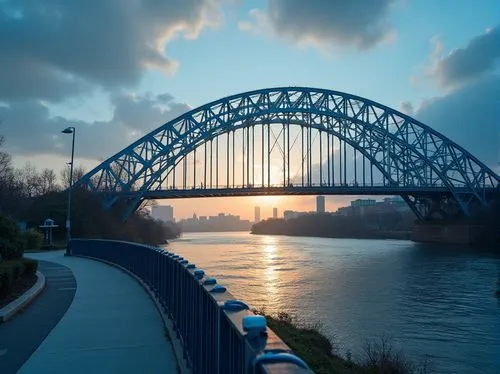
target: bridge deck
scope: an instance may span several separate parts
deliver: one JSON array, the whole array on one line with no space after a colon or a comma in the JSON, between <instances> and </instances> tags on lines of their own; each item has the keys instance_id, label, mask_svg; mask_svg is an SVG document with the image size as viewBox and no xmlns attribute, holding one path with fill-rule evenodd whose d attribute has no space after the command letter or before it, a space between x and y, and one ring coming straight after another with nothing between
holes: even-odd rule
<instances>
[{"instance_id":1,"label":"bridge deck","mask_svg":"<svg viewBox=\"0 0 500 374\"><path fill-rule=\"evenodd\" d=\"M90 373L95 372L118 373L175 373L177 369L176 360L171 346L164 336L161 318L153 302L144 290L134 279L117 269L102 263L85 259L72 257L64 257L62 251L48 253L30 254L30 257L62 264L71 269L76 279L77 287L75 298L64 316L19 371L20 374L39 373Z\"/></svg>"},{"instance_id":2,"label":"bridge deck","mask_svg":"<svg viewBox=\"0 0 500 374\"><path fill-rule=\"evenodd\" d=\"M448 196L452 194L449 189L445 187L410 187L388 186L362 186L340 185L338 186L274 186L268 187L254 186L250 186L230 188L199 188L173 189L153 190L144 192L143 197L149 199L161 199L184 198L207 197L242 196L275 195L374 195L407 195L430 196ZM497 189L487 188L477 192L480 194L499 194ZM458 189L454 190L458 193L471 193L466 189ZM133 198L136 193L132 192L121 196Z\"/></svg>"}]
</instances>

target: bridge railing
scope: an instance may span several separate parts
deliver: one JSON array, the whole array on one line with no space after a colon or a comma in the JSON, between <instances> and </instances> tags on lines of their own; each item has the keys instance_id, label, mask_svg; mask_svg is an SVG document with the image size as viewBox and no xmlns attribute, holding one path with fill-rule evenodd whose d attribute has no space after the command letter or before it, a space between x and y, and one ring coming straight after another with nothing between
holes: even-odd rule
<instances>
[{"instance_id":1,"label":"bridge railing","mask_svg":"<svg viewBox=\"0 0 500 374\"><path fill-rule=\"evenodd\" d=\"M269 328L262 329L262 325L256 330L243 329L243 324L263 323L263 317L256 317L248 309L245 303L234 299L230 293L213 278L208 277L203 270L190 263L182 257L158 247L126 242L95 239L72 239L70 252L74 255L88 257L108 262L123 268L140 279L162 310L162 314L167 316L173 331L182 348L182 359L189 372L195 374L238 374L279 373L283 374L298 373L312 373L305 363L291 351L289 347Z\"/></svg>"}]
</instances>

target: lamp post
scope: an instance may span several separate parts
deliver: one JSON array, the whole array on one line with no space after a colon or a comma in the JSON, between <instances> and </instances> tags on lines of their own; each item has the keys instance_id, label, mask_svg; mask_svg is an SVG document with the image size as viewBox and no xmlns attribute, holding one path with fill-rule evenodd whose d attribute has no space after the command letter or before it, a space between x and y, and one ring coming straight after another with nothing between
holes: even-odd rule
<instances>
[{"instance_id":1,"label":"lamp post","mask_svg":"<svg viewBox=\"0 0 500 374\"><path fill-rule=\"evenodd\" d=\"M72 134L72 147L71 152L70 171L68 191L67 213L66 226L66 256L71 254L70 248L71 232L71 223L70 219L71 215L71 196L73 184L73 175L74 155L75 135L76 131L75 127L68 127L61 131L65 134Z\"/></svg>"}]
</instances>

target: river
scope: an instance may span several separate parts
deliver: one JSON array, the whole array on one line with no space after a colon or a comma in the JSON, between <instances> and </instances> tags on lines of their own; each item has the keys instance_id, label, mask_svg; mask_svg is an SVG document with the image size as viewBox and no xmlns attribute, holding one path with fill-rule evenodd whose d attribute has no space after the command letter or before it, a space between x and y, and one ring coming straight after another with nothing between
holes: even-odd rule
<instances>
[{"instance_id":1,"label":"river","mask_svg":"<svg viewBox=\"0 0 500 374\"><path fill-rule=\"evenodd\" d=\"M355 358L361 357L363 344L367 339L388 336L415 362L422 362L428 354L436 373L500 373L500 300L495 297L497 277L500 266L500 254L450 246L436 246L419 244L408 241L339 239L252 235L239 232L235 233L189 233L169 244L168 249L186 258L227 287L234 296L257 308L265 308L265 312L287 311L300 320L321 323L323 332L332 337L339 347L341 355L350 350Z\"/></svg>"}]
</instances>

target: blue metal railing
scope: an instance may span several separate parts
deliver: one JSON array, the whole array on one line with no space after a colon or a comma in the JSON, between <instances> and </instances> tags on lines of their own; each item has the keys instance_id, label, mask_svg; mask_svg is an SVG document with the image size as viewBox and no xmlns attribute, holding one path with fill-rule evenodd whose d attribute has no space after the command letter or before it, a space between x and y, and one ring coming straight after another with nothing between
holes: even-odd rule
<instances>
[{"instance_id":1,"label":"blue metal railing","mask_svg":"<svg viewBox=\"0 0 500 374\"><path fill-rule=\"evenodd\" d=\"M234 300L231 294L218 284L214 278L210 278L201 270L180 256L158 247L127 242L92 239L72 239L71 244L71 251L73 255L88 257L106 261L119 266L136 275L149 289L173 325L174 333L181 344L184 361L192 374L253 374L278 372L283 374L294 373L312 373L304 362L292 353L290 348L269 329L251 333L243 328L243 323L258 322L243 302Z\"/></svg>"}]
</instances>

